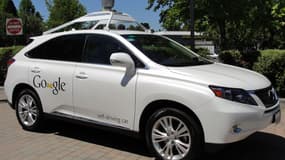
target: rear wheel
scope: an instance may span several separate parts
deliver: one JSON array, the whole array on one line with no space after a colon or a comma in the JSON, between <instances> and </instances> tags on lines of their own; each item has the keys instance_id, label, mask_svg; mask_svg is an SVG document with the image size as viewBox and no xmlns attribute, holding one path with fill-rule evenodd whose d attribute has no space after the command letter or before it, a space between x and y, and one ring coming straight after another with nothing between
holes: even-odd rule
<instances>
[{"instance_id":1,"label":"rear wheel","mask_svg":"<svg viewBox=\"0 0 285 160\"><path fill-rule=\"evenodd\" d=\"M201 130L199 126L193 118L185 113L179 110L171 108L165 108L155 112L150 118L150 119L147 123L146 130L146 134L145 132L147 144L149 148L159 159L174 160L182 160L186 159L189 160L193 160L197 158L200 154L202 150L203 143Z\"/></svg>"},{"instance_id":2,"label":"rear wheel","mask_svg":"<svg viewBox=\"0 0 285 160\"><path fill-rule=\"evenodd\" d=\"M38 97L32 90L28 89L24 89L24 90L20 92L16 99L15 104L15 106L17 118L22 127L26 130L35 131L39 129L42 122L42 115L43 117L42 111L42 107L40 101Z\"/></svg>"}]
</instances>

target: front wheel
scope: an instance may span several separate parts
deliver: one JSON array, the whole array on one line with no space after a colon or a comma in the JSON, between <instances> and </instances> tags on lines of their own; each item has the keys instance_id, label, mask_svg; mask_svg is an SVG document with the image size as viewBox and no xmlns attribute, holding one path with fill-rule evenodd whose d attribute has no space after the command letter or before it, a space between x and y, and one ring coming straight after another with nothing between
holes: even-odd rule
<instances>
[{"instance_id":1,"label":"front wheel","mask_svg":"<svg viewBox=\"0 0 285 160\"><path fill-rule=\"evenodd\" d=\"M42 122L42 108L40 101L38 97L33 91L29 89L24 89L26 90L21 91L17 97L15 102L15 106L17 118L22 127L26 130L35 131L39 129Z\"/></svg>"},{"instance_id":2,"label":"front wheel","mask_svg":"<svg viewBox=\"0 0 285 160\"><path fill-rule=\"evenodd\" d=\"M203 142L202 138L203 136L200 127L194 119L189 115L179 110L171 108L165 108L155 112L150 118L147 124L145 132L147 144L149 148L159 159L170 160L182 160L186 159L189 160L193 160L199 157L202 150Z\"/></svg>"}]
</instances>

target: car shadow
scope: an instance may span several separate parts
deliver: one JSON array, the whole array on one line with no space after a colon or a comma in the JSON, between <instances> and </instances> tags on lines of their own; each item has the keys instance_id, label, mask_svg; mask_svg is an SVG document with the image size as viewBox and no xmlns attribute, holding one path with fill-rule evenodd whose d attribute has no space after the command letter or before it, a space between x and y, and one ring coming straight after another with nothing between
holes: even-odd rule
<instances>
[{"instance_id":1,"label":"car shadow","mask_svg":"<svg viewBox=\"0 0 285 160\"><path fill-rule=\"evenodd\" d=\"M69 123L60 121L50 121L45 130L41 133L47 133L54 134L58 136L62 136L74 139L107 147L140 155L144 156L151 157L147 149L143 140L111 132L101 130L76 124ZM285 160L285 138L269 133L257 132L245 140L237 143L231 144L222 150L212 153L204 153L201 160L249 160L255 159L262 160Z\"/></svg>"},{"instance_id":2,"label":"car shadow","mask_svg":"<svg viewBox=\"0 0 285 160\"><path fill-rule=\"evenodd\" d=\"M46 124L45 128L40 131L41 133L54 134L58 136L61 136L70 138L86 142L111 148L136 154L144 156L151 157L151 156L148 151L144 142L139 138L137 138L121 134L102 130L87 126L71 123L56 120L52 120L47 123Z\"/></svg>"},{"instance_id":3,"label":"car shadow","mask_svg":"<svg viewBox=\"0 0 285 160\"><path fill-rule=\"evenodd\" d=\"M205 160L251 160L255 159L262 160L284 160L285 158L285 138L273 134L261 132L257 132L243 141L237 143L231 144L224 149L216 153L206 154L205 153L202 159Z\"/></svg>"},{"instance_id":4,"label":"car shadow","mask_svg":"<svg viewBox=\"0 0 285 160\"><path fill-rule=\"evenodd\" d=\"M8 100L4 99L0 99L0 104L3 103L8 103Z\"/></svg>"}]
</instances>

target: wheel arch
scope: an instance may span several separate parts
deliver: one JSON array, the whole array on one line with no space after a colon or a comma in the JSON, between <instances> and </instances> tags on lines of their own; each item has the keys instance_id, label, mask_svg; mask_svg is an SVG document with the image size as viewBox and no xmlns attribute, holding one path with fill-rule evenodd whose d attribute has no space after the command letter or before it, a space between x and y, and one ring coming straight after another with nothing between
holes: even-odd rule
<instances>
[{"instance_id":1,"label":"wheel arch","mask_svg":"<svg viewBox=\"0 0 285 160\"><path fill-rule=\"evenodd\" d=\"M139 125L139 130L140 134L144 134L145 130L145 126L147 122L149 116L156 111L165 107L178 109L192 116L196 121L199 125L203 135L202 134L203 140L205 140L205 136L202 124L199 118L198 117L190 108L183 104L175 101L167 100L155 100L147 105L145 109L143 111L140 118Z\"/></svg>"},{"instance_id":2,"label":"wheel arch","mask_svg":"<svg viewBox=\"0 0 285 160\"><path fill-rule=\"evenodd\" d=\"M40 99L39 95L35 89L31 86L29 84L23 83L19 83L21 84L17 84L13 90L12 95L12 106L14 110L15 108L15 101L17 97L17 96L21 91L25 89L29 89L33 91L38 97Z\"/></svg>"}]
</instances>

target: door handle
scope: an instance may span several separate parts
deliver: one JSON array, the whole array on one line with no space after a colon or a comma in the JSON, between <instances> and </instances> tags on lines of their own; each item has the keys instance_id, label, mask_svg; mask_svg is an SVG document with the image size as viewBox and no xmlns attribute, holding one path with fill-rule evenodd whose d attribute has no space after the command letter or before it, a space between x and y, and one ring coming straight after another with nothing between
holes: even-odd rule
<instances>
[{"instance_id":1,"label":"door handle","mask_svg":"<svg viewBox=\"0 0 285 160\"><path fill-rule=\"evenodd\" d=\"M40 73L40 68L38 67L33 67L35 68L31 69L31 72L34 73Z\"/></svg>"},{"instance_id":2,"label":"door handle","mask_svg":"<svg viewBox=\"0 0 285 160\"><path fill-rule=\"evenodd\" d=\"M88 75L86 73L82 72L81 72L75 76L77 79L88 79Z\"/></svg>"}]
</instances>

